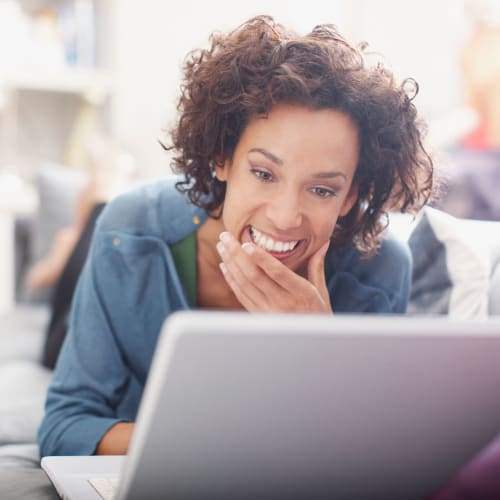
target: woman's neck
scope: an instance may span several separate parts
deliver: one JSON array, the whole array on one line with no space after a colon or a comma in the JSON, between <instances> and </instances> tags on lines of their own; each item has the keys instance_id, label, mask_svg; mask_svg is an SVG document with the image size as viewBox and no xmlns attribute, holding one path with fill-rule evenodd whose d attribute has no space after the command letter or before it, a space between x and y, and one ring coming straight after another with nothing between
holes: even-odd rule
<instances>
[{"instance_id":1,"label":"woman's neck","mask_svg":"<svg viewBox=\"0 0 500 500\"><path fill-rule=\"evenodd\" d=\"M220 233L224 230L224 226L220 219L208 218L206 222L200 227L196 234L197 275L197 304L199 308L230 309L242 309L241 305L225 280L220 269L219 264L221 260L216 248Z\"/></svg>"}]
</instances>

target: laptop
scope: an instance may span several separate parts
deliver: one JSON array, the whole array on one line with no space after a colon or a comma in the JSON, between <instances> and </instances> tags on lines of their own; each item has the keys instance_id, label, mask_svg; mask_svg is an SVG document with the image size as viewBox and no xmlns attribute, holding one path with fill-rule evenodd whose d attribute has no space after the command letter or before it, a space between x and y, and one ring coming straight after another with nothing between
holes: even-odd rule
<instances>
[{"instance_id":1,"label":"laptop","mask_svg":"<svg viewBox=\"0 0 500 500\"><path fill-rule=\"evenodd\" d=\"M433 317L279 315L197 311L175 313L164 323L138 414L136 428L126 457L44 457L41 464L61 497L71 499L107 498L98 494L99 482L110 488L117 499L282 498L392 498L419 499L436 490L500 431L500 318L466 322Z\"/></svg>"}]
</instances>

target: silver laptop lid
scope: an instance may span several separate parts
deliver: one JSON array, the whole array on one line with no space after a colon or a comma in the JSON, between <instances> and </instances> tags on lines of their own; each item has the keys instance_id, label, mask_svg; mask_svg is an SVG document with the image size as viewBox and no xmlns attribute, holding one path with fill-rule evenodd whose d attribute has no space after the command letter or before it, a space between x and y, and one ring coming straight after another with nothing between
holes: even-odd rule
<instances>
[{"instance_id":1,"label":"silver laptop lid","mask_svg":"<svg viewBox=\"0 0 500 500\"><path fill-rule=\"evenodd\" d=\"M422 498L443 483L463 463L492 438L500 429L500 398L497 391L500 378L500 321L452 322L443 318L367 317L190 312L174 314L164 325L144 394L118 498L375 498Z\"/></svg>"}]
</instances>

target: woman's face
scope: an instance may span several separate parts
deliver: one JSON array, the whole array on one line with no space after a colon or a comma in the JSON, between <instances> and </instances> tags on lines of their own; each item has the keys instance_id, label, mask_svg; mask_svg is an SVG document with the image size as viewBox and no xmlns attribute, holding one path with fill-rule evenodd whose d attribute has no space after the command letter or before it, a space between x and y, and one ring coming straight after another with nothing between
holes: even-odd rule
<instances>
[{"instance_id":1,"label":"woman's face","mask_svg":"<svg viewBox=\"0 0 500 500\"><path fill-rule=\"evenodd\" d=\"M359 136L357 127L347 114L331 109L315 110L298 105L282 104L274 107L267 117L256 117L249 122L242 135L232 158L216 169L217 177L228 184L221 218L224 226L240 243L251 242L265 249L291 269L302 274L310 257L332 236L338 217L347 214L356 200L357 192L352 183L359 157Z\"/></svg>"}]
</instances>

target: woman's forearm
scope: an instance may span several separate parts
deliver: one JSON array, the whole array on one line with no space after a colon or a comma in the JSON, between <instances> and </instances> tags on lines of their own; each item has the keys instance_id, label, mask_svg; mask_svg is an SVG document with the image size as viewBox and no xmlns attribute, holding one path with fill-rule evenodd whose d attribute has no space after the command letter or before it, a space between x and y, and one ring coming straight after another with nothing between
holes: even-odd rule
<instances>
[{"instance_id":1,"label":"woman's forearm","mask_svg":"<svg viewBox=\"0 0 500 500\"><path fill-rule=\"evenodd\" d=\"M110 428L103 437L99 443L96 450L96 455L119 455L126 454L127 452L131 436L134 428L134 424L130 422L119 422Z\"/></svg>"}]
</instances>

